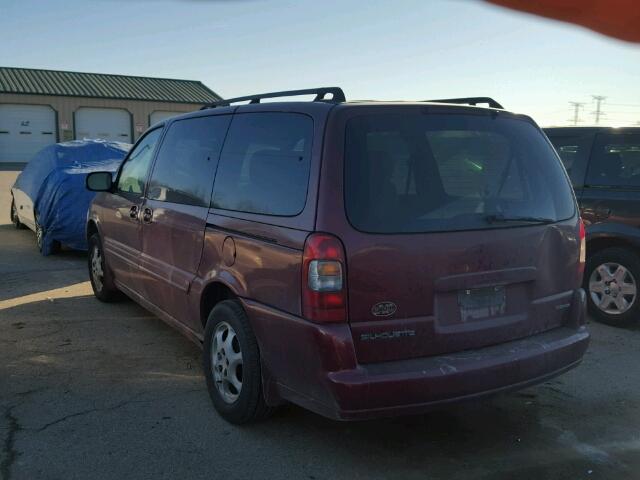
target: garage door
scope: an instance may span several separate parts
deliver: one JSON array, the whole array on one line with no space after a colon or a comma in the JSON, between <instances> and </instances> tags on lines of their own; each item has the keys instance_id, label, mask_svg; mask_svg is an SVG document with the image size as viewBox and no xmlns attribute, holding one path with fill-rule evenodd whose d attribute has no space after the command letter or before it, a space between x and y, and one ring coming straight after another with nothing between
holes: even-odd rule
<instances>
[{"instance_id":1,"label":"garage door","mask_svg":"<svg viewBox=\"0 0 640 480\"><path fill-rule=\"evenodd\" d=\"M128 111L121 109L99 108L88 108L84 107L79 109L74 113L75 129L75 139L101 139L131 143L131 116Z\"/></svg>"},{"instance_id":2,"label":"garage door","mask_svg":"<svg viewBox=\"0 0 640 480\"><path fill-rule=\"evenodd\" d=\"M0 162L26 162L43 147L56 142L56 113L51 107L35 105L0 104Z\"/></svg>"},{"instance_id":3,"label":"garage door","mask_svg":"<svg viewBox=\"0 0 640 480\"><path fill-rule=\"evenodd\" d=\"M181 115L183 112L160 111L154 111L150 116L150 121L149 125L151 126L161 121L166 119L177 115Z\"/></svg>"}]
</instances>

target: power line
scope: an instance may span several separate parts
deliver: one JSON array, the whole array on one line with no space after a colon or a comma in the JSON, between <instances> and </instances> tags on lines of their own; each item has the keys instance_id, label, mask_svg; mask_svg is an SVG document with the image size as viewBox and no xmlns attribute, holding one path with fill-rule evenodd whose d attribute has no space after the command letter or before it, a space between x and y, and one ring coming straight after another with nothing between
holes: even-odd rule
<instances>
[{"instance_id":1,"label":"power line","mask_svg":"<svg viewBox=\"0 0 640 480\"><path fill-rule=\"evenodd\" d=\"M614 106L633 107L640 107L640 104L635 104L617 103L608 103L608 105Z\"/></svg>"},{"instance_id":2,"label":"power line","mask_svg":"<svg viewBox=\"0 0 640 480\"><path fill-rule=\"evenodd\" d=\"M601 106L602 102L607 98L605 96L597 95L592 95L592 97L596 102L596 110L592 112L591 112L595 117L595 121L596 125L599 124L600 118L600 117L606 115L601 110Z\"/></svg>"},{"instance_id":3,"label":"power line","mask_svg":"<svg viewBox=\"0 0 640 480\"><path fill-rule=\"evenodd\" d=\"M607 109L607 115L611 113L614 113L626 115L637 115L637 114L639 110L629 110L625 111L621 110L611 110ZM607 107L612 104L607 103Z\"/></svg>"},{"instance_id":4,"label":"power line","mask_svg":"<svg viewBox=\"0 0 640 480\"><path fill-rule=\"evenodd\" d=\"M583 102L576 102L570 101L569 103L573 108L574 112L573 117L573 119L568 121L572 121L574 126L578 124L581 120L579 119L579 115L580 109L586 104Z\"/></svg>"}]
</instances>

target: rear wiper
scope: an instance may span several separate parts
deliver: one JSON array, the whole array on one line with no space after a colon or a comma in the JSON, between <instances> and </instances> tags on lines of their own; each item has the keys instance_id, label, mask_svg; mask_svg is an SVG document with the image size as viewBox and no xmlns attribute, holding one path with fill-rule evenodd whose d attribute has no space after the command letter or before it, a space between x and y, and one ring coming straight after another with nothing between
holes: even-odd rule
<instances>
[{"instance_id":1,"label":"rear wiper","mask_svg":"<svg viewBox=\"0 0 640 480\"><path fill-rule=\"evenodd\" d=\"M553 223L556 221L553 219L544 217L528 216L512 216L508 217L501 214L492 214L484 217L487 222L492 224L495 223L521 222L524 223L537 223L542 224Z\"/></svg>"}]
</instances>

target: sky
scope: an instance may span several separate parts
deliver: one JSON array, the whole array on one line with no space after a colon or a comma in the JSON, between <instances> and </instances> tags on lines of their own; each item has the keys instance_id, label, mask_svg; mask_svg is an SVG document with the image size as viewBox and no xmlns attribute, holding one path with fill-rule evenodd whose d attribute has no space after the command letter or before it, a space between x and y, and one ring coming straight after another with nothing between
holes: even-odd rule
<instances>
[{"instance_id":1,"label":"sky","mask_svg":"<svg viewBox=\"0 0 640 480\"><path fill-rule=\"evenodd\" d=\"M224 97L319 86L341 86L349 99L410 100L490 95L512 111L529 114L542 126L570 124L574 114L569 101L586 102L580 113L581 125L594 124L592 95L604 95L602 124L617 126L640 124L640 46L611 39L578 27L502 9L478 0L67 0L0 0L0 66L22 67L199 80Z\"/></svg>"}]
</instances>

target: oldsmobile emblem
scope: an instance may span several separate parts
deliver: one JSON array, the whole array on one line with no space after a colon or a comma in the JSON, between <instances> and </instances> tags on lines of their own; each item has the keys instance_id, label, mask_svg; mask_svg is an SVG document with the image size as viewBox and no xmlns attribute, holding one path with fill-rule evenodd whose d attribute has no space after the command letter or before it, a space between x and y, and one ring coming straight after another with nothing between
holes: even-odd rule
<instances>
[{"instance_id":1,"label":"oldsmobile emblem","mask_svg":"<svg viewBox=\"0 0 640 480\"><path fill-rule=\"evenodd\" d=\"M380 317L381 316L388 316L392 315L396 312L397 308L395 303L388 301L380 302L374 305L371 309L372 315Z\"/></svg>"}]
</instances>

